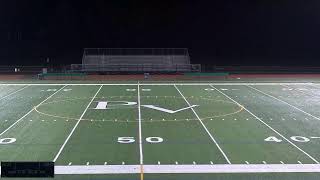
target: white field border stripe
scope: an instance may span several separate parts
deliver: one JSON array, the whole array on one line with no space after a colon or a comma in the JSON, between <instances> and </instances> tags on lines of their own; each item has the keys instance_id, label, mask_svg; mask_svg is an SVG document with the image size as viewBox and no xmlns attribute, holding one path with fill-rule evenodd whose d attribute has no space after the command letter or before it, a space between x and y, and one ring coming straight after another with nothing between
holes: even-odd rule
<instances>
[{"instance_id":1,"label":"white field border stripe","mask_svg":"<svg viewBox=\"0 0 320 180\"><path fill-rule=\"evenodd\" d=\"M320 118L317 117L309 113L304 111L301 109L290 104L289 103L278 98L264 92L251 86L246 85L248 86L246 87L248 87L255 90L256 91L261 93L265 95L266 96L270 97L279 101L286 104L287 105L305 114L318 120L320 120Z\"/></svg>"},{"instance_id":2,"label":"white field border stripe","mask_svg":"<svg viewBox=\"0 0 320 180\"><path fill-rule=\"evenodd\" d=\"M187 83L181 83L173 82L171 83L140 83L140 85L157 85L161 86L166 85L172 85L174 84L183 86L184 85L196 85L194 86L203 85L241 85L239 86L246 85L311 85L315 83L289 83L291 82L285 83L260 83L249 83L245 82L241 83L224 82L218 83L209 83L211 82L205 83L191 83L193 82ZM86 84L78 83L53 83L55 84L47 83L40 84L38 83L25 83L21 84L17 83L11 84L5 83L7 84L0 84L0 86L2 85L6 86L11 85L20 86L24 86L28 85L33 86L56 86L60 85L77 86L81 85L82 86L97 86L101 85L106 86L136 86L139 84L135 83L123 83L125 84L109 83L103 84L99 83L95 83L89 84L91 83Z\"/></svg>"},{"instance_id":3,"label":"white field border stripe","mask_svg":"<svg viewBox=\"0 0 320 180\"><path fill-rule=\"evenodd\" d=\"M138 83L138 111L139 127L139 144L140 160L140 165L143 165L143 151L142 147L143 149L142 144L142 132L141 117L141 112L140 97L140 86Z\"/></svg>"},{"instance_id":4,"label":"white field border stripe","mask_svg":"<svg viewBox=\"0 0 320 180\"><path fill-rule=\"evenodd\" d=\"M54 163L58 158L65 146L74 132L78 125L81 121L86 112L93 101L97 95L100 91L103 86L102 84L95 94L91 100L88 104L84 111L83 112L75 125L70 133L61 147L53 160Z\"/></svg>"},{"instance_id":5,"label":"white field border stripe","mask_svg":"<svg viewBox=\"0 0 320 180\"><path fill-rule=\"evenodd\" d=\"M269 125L254 114L245 107L221 91L217 88L211 85L210 86L219 92L232 101L238 105L242 107L250 114L266 126L277 134L284 139L293 146L303 153L316 163L319 164L319 163L316 159L299 147L284 136Z\"/></svg>"},{"instance_id":6,"label":"white field border stripe","mask_svg":"<svg viewBox=\"0 0 320 180\"><path fill-rule=\"evenodd\" d=\"M225 159L228 163L228 164L232 164L231 163L229 159L225 153L214 138L207 128L202 121L196 112L190 104L185 97L181 92L175 84L174 86L179 93L185 101L189 106L190 107L191 107L190 109L192 110L194 114L197 118L207 133L210 137L211 139L215 144L224 157Z\"/></svg>"},{"instance_id":7,"label":"white field border stripe","mask_svg":"<svg viewBox=\"0 0 320 180\"><path fill-rule=\"evenodd\" d=\"M286 172L299 173L297 172L306 173L308 172L313 173L320 173L320 165L316 164L248 164L231 164L233 165L225 164L222 165L144 165L145 169L145 173L158 173L174 174L187 173L195 173L199 174L206 173L277 173ZM140 173L139 169L140 165L93 165L83 166L74 165L70 166L55 166L55 174L60 175L68 175L103 174L136 174Z\"/></svg>"},{"instance_id":8,"label":"white field border stripe","mask_svg":"<svg viewBox=\"0 0 320 180\"><path fill-rule=\"evenodd\" d=\"M15 91L10 93L11 94L8 94L2 97L0 97L0 100L2 100L16 93L21 91L30 86L31 85L26 85L26 86Z\"/></svg>"},{"instance_id":9,"label":"white field border stripe","mask_svg":"<svg viewBox=\"0 0 320 180\"><path fill-rule=\"evenodd\" d=\"M44 103L46 101L59 92L66 87L66 85L64 86L57 91L52 94L36 106L35 106L27 113L19 119L12 124L6 129L2 132L0 133L0 137L1 136L9 130L18 123L24 118L32 112L33 112L33 110L37 107L38 107Z\"/></svg>"}]
</instances>

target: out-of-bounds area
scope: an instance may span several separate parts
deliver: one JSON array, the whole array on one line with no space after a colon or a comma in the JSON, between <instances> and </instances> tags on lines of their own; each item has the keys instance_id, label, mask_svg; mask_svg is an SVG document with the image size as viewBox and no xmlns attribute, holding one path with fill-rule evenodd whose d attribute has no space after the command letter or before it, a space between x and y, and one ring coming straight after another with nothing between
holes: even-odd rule
<instances>
[{"instance_id":1,"label":"out-of-bounds area","mask_svg":"<svg viewBox=\"0 0 320 180\"><path fill-rule=\"evenodd\" d=\"M14 84L6 83L0 84L0 161L55 161L55 179L129 179L135 180L182 179L266 179L318 179L320 170L320 83L287 83L275 82L247 83L243 82L191 83L170 83L74 84L36 84Z\"/></svg>"}]
</instances>

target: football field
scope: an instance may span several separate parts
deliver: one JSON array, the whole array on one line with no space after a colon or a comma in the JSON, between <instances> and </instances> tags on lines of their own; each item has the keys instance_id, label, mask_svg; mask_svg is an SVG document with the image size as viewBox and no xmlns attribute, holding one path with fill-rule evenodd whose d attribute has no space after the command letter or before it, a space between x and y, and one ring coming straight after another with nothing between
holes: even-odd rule
<instances>
[{"instance_id":1,"label":"football field","mask_svg":"<svg viewBox=\"0 0 320 180\"><path fill-rule=\"evenodd\" d=\"M320 172L320 89L320 84L314 83L174 83L130 83L126 84L0 84L0 161L54 161L56 174L65 175L109 175L113 177L124 174L131 179L147 179L150 174L174 174L181 175L217 173L231 173Z\"/></svg>"}]
</instances>

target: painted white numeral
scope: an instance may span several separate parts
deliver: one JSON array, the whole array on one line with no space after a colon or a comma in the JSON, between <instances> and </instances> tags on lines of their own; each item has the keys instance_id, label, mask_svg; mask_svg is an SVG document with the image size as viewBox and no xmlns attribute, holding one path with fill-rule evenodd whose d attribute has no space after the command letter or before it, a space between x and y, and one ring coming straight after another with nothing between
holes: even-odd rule
<instances>
[{"instance_id":1,"label":"painted white numeral","mask_svg":"<svg viewBox=\"0 0 320 180\"><path fill-rule=\"evenodd\" d=\"M146 138L146 141L150 143L159 143L163 142L163 138L159 137L150 137Z\"/></svg>"},{"instance_id":2,"label":"painted white numeral","mask_svg":"<svg viewBox=\"0 0 320 180\"><path fill-rule=\"evenodd\" d=\"M14 138L2 138L4 139L0 139L0 145L3 144L9 144L14 142L17 140Z\"/></svg>"},{"instance_id":3,"label":"painted white numeral","mask_svg":"<svg viewBox=\"0 0 320 180\"><path fill-rule=\"evenodd\" d=\"M286 91L292 91L294 89L288 88L284 88L281 90Z\"/></svg>"},{"instance_id":4,"label":"painted white numeral","mask_svg":"<svg viewBox=\"0 0 320 180\"><path fill-rule=\"evenodd\" d=\"M136 89L126 89L126 91L136 91Z\"/></svg>"},{"instance_id":5,"label":"painted white numeral","mask_svg":"<svg viewBox=\"0 0 320 180\"><path fill-rule=\"evenodd\" d=\"M48 92L53 91L57 91L57 89L47 89Z\"/></svg>"},{"instance_id":6,"label":"painted white numeral","mask_svg":"<svg viewBox=\"0 0 320 180\"><path fill-rule=\"evenodd\" d=\"M282 142L282 140L277 138L274 136L269 136L271 137L267 137L264 141L271 142Z\"/></svg>"},{"instance_id":7,"label":"painted white numeral","mask_svg":"<svg viewBox=\"0 0 320 180\"><path fill-rule=\"evenodd\" d=\"M135 138L133 137L118 137L118 142L121 143L126 144L133 143L135 142ZM147 137L146 140L147 142L155 144L155 143L159 143L163 142L163 138L159 137Z\"/></svg>"},{"instance_id":8,"label":"painted white numeral","mask_svg":"<svg viewBox=\"0 0 320 180\"><path fill-rule=\"evenodd\" d=\"M126 144L135 142L135 141L134 137L118 137L118 141L119 143L123 143Z\"/></svg>"},{"instance_id":9,"label":"painted white numeral","mask_svg":"<svg viewBox=\"0 0 320 180\"><path fill-rule=\"evenodd\" d=\"M310 140L309 138L302 136L291 136L290 139L297 142L309 142ZM269 136L271 137L267 137L264 141L271 142L282 142L282 140L277 138L274 136Z\"/></svg>"},{"instance_id":10,"label":"painted white numeral","mask_svg":"<svg viewBox=\"0 0 320 180\"><path fill-rule=\"evenodd\" d=\"M291 139L297 142L308 142L311 140L309 138L301 136L292 136Z\"/></svg>"},{"instance_id":11,"label":"painted white numeral","mask_svg":"<svg viewBox=\"0 0 320 180\"><path fill-rule=\"evenodd\" d=\"M206 88L205 91L214 91L216 89L210 88Z\"/></svg>"},{"instance_id":12,"label":"painted white numeral","mask_svg":"<svg viewBox=\"0 0 320 180\"><path fill-rule=\"evenodd\" d=\"M73 89L63 89L63 91L68 92L66 91L71 91Z\"/></svg>"}]
</instances>

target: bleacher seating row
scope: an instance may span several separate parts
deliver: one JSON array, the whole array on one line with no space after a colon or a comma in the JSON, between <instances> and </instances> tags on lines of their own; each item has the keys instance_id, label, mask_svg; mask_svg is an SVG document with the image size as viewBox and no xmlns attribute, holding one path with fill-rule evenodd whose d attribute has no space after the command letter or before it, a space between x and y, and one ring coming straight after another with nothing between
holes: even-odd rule
<instances>
[{"instance_id":1,"label":"bleacher seating row","mask_svg":"<svg viewBox=\"0 0 320 180\"><path fill-rule=\"evenodd\" d=\"M103 55L88 55L84 57L82 64L190 64L189 58L188 56L178 55L172 55L168 56L160 55L155 56L147 55L107 55L109 56Z\"/></svg>"},{"instance_id":2,"label":"bleacher seating row","mask_svg":"<svg viewBox=\"0 0 320 180\"><path fill-rule=\"evenodd\" d=\"M189 54L187 49L103 49L85 49L83 56L82 64L75 64L70 67L73 72L138 72L189 72L200 71L200 65L194 65L190 64L190 59Z\"/></svg>"}]
</instances>

